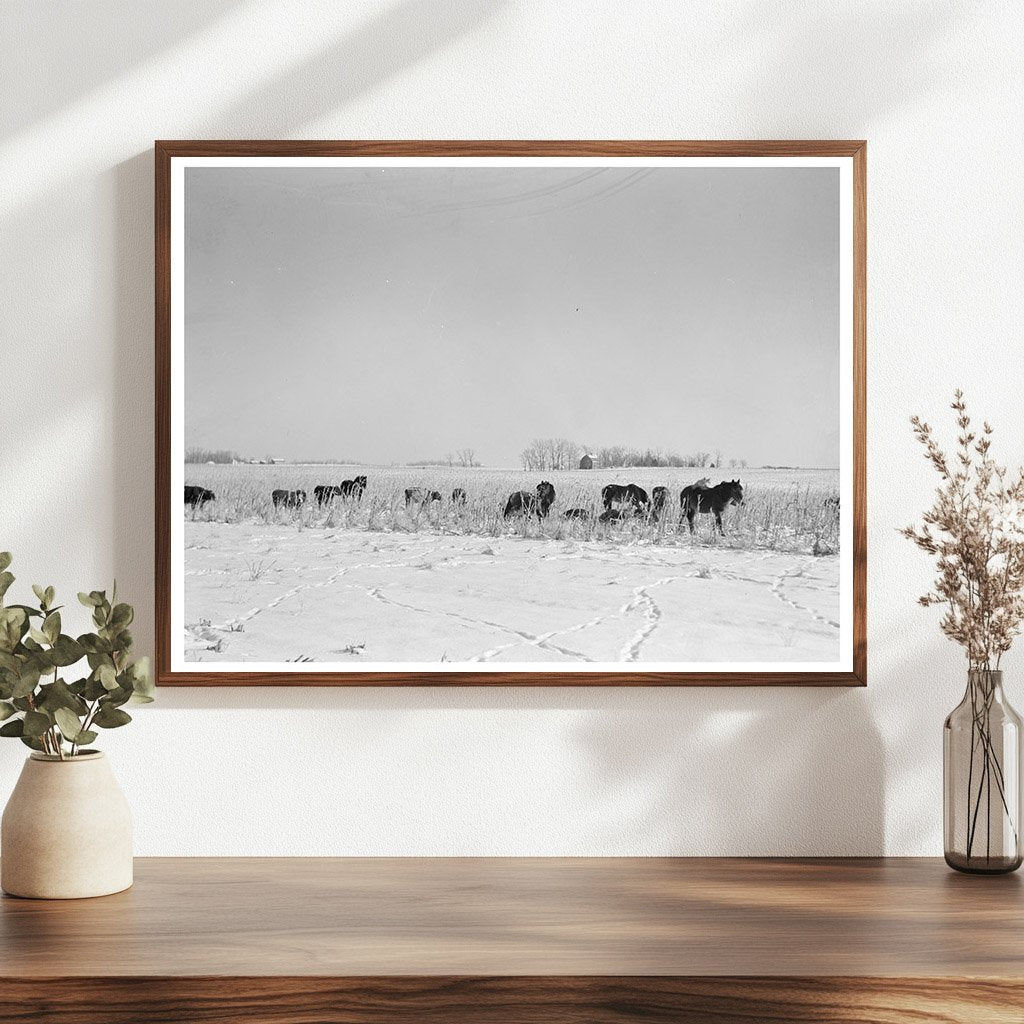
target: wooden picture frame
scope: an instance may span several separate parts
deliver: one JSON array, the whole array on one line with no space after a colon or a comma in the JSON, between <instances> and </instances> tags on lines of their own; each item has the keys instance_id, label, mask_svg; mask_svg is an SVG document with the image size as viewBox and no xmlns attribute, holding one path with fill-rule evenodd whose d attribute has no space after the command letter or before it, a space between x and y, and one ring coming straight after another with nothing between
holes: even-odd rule
<instances>
[{"instance_id":1,"label":"wooden picture frame","mask_svg":"<svg viewBox=\"0 0 1024 1024\"><path fill-rule=\"evenodd\" d=\"M212 685L495 686L866 685L866 144L861 141L158 141L155 145L155 311L156 315L155 446L157 684L205 686ZM289 169L326 162L327 167L399 167L422 165L515 167L522 163L561 167L581 160L596 168L743 167L760 168L823 167L838 168L839 271L839 380L846 414L837 427L841 483L833 499L837 520L838 554L823 545L826 559L835 556L839 614L832 621L827 613L804 606L803 613L836 628L838 657L806 670L781 661L779 671L766 662L710 662L676 671L638 661L589 669L577 664L543 664L542 670L462 661L429 666L388 664L382 671L362 664L356 647L350 663L322 669L281 654L277 665L241 662L226 670L218 663L189 661L176 645L185 625L183 568L183 510L196 517L196 506L181 503L185 405L182 349L186 344L182 277L184 168L241 167L239 161ZM220 526L200 500L201 528ZM523 531L548 528L538 515L536 527L527 513ZM626 504L623 516L651 510ZM707 538L707 551L720 550ZM680 525L686 509L679 504ZM218 641L210 639L211 657Z\"/></svg>"}]
</instances>

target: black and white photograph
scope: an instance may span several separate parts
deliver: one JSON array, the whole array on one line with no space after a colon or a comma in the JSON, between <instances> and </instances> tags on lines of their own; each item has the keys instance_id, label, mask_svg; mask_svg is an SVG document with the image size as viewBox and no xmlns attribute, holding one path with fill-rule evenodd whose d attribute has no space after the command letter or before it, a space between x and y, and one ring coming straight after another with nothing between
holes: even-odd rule
<instances>
[{"instance_id":1,"label":"black and white photograph","mask_svg":"<svg viewBox=\"0 0 1024 1024\"><path fill-rule=\"evenodd\" d=\"M171 666L178 672L844 672L852 666L853 357L850 160L842 158L254 158L182 157L172 167L170 508Z\"/></svg>"}]
</instances>

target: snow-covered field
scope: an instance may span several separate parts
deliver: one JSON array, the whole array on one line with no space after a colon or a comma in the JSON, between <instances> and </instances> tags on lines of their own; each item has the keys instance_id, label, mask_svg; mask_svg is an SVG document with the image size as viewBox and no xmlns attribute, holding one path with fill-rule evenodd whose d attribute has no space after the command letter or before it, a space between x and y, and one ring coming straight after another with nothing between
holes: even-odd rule
<instances>
[{"instance_id":1,"label":"snow-covered field","mask_svg":"<svg viewBox=\"0 0 1024 1024\"><path fill-rule=\"evenodd\" d=\"M400 532L257 521L227 522L185 518L185 659L205 662L314 661L369 666L384 662L821 662L839 659L839 557L794 551L736 547L686 538L670 544L561 537L485 536L434 531Z\"/></svg>"}]
</instances>

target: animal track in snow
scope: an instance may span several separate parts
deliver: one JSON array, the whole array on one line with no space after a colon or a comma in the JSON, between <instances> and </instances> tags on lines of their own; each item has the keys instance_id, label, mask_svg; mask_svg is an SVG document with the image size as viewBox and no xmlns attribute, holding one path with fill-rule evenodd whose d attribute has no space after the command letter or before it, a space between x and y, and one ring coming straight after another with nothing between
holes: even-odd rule
<instances>
[{"instance_id":1,"label":"animal track in snow","mask_svg":"<svg viewBox=\"0 0 1024 1024\"><path fill-rule=\"evenodd\" d=\"M619 615L627 615L633 611L642 609L645 621L629 641L620 649L618 661L636 662L644 643L656 629L662 617L661 611L648 590L671 583L684 577L678 576L671 576L659 579L649 584L642 585L633 589L633 597L619 609Z\"/></svg>"},{"instance_id":2,"label":"animal track in snow","mask_svg":"<svg viewBox=\"0 0 1024 1024\"><path fill-rule=\"evenodd\" d=\"M451 618L469 625L484 626L515 635L521 641L574 658L585 661L591 660L580 652L571 650L550 642L550 638L569 631L554 631L550 633L537 635L496 622L472 617L441 609L422 608L392 599L383 594L379 587L370 587L365 592L372 598L386 604L423 614L438 614ZM518 645L515 642L466 660L474 662L486 661L494 654Z\"/></svg>"},{"instance_id":3,"label":"animal track in snow","mask_svg":"<svg viewBox=\"0 0 1024 1024\"><path fill-rule=\"evenodd\" d=\"M804 571L802 567L780 573L771 585L771 591L779 600L797 610L804 612L820 623L831 626L836 629L840 629L840 624L817 612L811 608L801 604L787 596L784 591L783 585L787 579L794 579L803 577Z\"/></svg>"}]
</instances>

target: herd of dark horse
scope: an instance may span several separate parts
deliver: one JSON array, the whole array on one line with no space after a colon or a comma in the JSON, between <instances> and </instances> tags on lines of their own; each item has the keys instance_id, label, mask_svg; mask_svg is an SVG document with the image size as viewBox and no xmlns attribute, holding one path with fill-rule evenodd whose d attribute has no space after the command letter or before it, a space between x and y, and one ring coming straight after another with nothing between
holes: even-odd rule
<instances>
[{"instance_id":1,"label":"herd of dark horse","mask_svg":"<svg viewBox=\"0 0 1024 1024\"><path fill-rule=\"evenodd\" d=\"M605 484L601 493L603 510L597 517L597 521L604 524L622 522L638 518L658 523L664 515L669 495L668 487L655 486L649 495L640 485L631 484ZM691 533L694 533L694 519L698 513L714 514L717 530L724 535L721 515L728 505L743 505L743 489L739 480L724 481L714 486L705 478L682 489L680 493L680 524L686 518ZM510 496L504 510L504 518L524 514L535 514L539 519L546 517L555 499L555 489L549 482L543 481L537 485L536 492L518 491ZM590 508L576 507L563 511L562 518L579 521L590 521L594 514Z\"/></svg>"},{"instance_id":2,"label":"herd of dark horse","mask_svg":"<svg viewBox=\"0 0 1024 1024\"><path fill-rule=\"evenodd\" d=\"M601 524L619 523L638 518L658 523L664 515L669 495L668 487L655 486L649 495L640 485L630 484L606 484L601 491L602 511L596 517ZM724 535L721 514L729 505L743 505L743 488L739 480L724 481L714 486L705 478L683 488L679 496L679 524L685 518L693 534L696 514L713 514L718 531ZM538 520L548 517L556 496L554 485L542 480L533 491L520 490L510 494L504 508L504 519L519 516L536 516ZM359 502L367 486L367 476L357 476L338 485L319 484L314 489L314 499L320 507L339 499ZM411 487L404 491L406 507L422 508L444 501L441 492L423 487ZM271 496L275 508L298 509L307 502L307 493L303 490L274 489ZM216 499L215 493L203 487L184 485L184 503L194 509ZM586 522L594 518L594 510L577 506L562 512L563 519ZM466 491L459 486L450 493L453 506L464 506L467 501Z\"/></svg>"}]
</instances>

